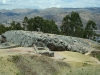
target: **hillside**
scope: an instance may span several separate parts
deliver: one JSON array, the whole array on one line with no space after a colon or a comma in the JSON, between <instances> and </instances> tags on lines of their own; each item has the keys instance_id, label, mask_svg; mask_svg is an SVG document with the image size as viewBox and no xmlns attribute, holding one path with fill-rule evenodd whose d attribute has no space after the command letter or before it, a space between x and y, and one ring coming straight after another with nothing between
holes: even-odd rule
<instances>
[{"instance_id":1,"label":"hillside","mask_svg":"<svg viewBox=\"0 0 100 75\"><path fill-rule=\"evenodd\" d=\"M100 67L100 62L95 58L91 56L82 54L76 52L72 52L68 51L58 52L56 51L54 55L54 57L49 57L41 55L36 54L33 52L34 50L33 48L23 47L19 47L15 48L5 49L0 49L0 75L74 75L72 74L77 75L83 74L81 75L88 75L86 74L91 75L89 74L94 75L99 75L100 73L100 69L99 65Z\"/></svg>"},{"instance_id":2,"label":"hillside","mask_svg":"<svg viewBox=\"0 0 100 75\"><path fill-rule=\"evenodd\" d=\"M3 17L1 18L0 19L0 23L4 23L3 24L7 23L8 24L12 22L12 20L16 21L17 22L22 22L23 18L26 16L30 17L29 18L37 16L40 16L44 18L45 19L50 19L48 20L54 19L57 25L60 26L63 19L64 16L65 18L65 15L69 14L73 11L77 11L80 15L85 26L88 20L94 20L96 22L98 30L97 32L100 33L100 20L99 22L100 16L99 17L100 13L100 8L49 8L47 9L20 9L6 10L2 9L4 10L0 10L0 17Z\"/></svg>"},{"instance_id":3,"label":"hillside","mask_svg":"<svg viewBox=\"0 0 100 75\"><path fill-rule=\"evenodd\" d=\"M24 50L20 50L20 48L15 48L17 49L7 49L3 50L5 49L0 49L0 55L1 53L0 58L0 68L1 66L0 71L0 75L48 75L46 74L51 75L60 75L64 73L62 72L66 72L63 70L67 69L65 70L69 69L68 70L70 69L69 65L65 62L62 62L58 60L55 60L51 58L44 56L39 55L32 53L30 53L26 51L26 54ZM20 55L19 53L20 51Z\"/></svg>"},{"instance_id":4,"label":"hillside","mask_svg":"<svg viewBox=\"0 0 100 75\"><path fill-rule=\"evenodd\" d=\"M86 39L79 38L75 37L67 36L52 34L40 32L30 31L25 31L19 30L21 31L13 30L12 31L8 31L3 34L6 38L7 41L3 43L0 41L0 75L99 75L100 73L100 43L98 43L94 41ZM46 45L43 47L48 46L53 53L54 51L54 55L53 57L49 57L45 55L37 53L34 45L32 45L41 42L42 42ZM0 40L3 40L2 38L3 38L0 34ZM39 49L42 50L42 48Z\"/></svg>"}]
</instances>

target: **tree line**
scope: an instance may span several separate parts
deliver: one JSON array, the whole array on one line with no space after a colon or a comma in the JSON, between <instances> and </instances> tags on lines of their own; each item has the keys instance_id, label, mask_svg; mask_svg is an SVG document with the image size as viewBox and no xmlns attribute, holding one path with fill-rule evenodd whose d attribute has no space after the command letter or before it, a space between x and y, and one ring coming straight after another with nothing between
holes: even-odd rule
<instances>
[{"instance_id":1,"label":"tree line","mask_svg":"<svg viewBox=\"0 0 100 75\"><path fill-rule=\"evenodd\" d=\"M79 13L75 12L72 11L70 15L66 15L63 19L62 21L62 25L60 27L60 31L54 20L48 20L44 19L41 17L37 16L33 18L24 17L22 24L18 22L17 24L15 21L12 21L11 25L8 27L3 26L5 25L0 24L0 34L1 34L9 30L18 30L33 31L41 31L45 33L61 34L64 35L78 37L91 39L92 37L92 40L95 36L99 36L100 35L96 34L95 30L97 30L96 23L94 21L90 20L89 20L85 26L85 28L83 24L80 16Z\"/></svg>"},{"instance_id":2,"label":"tree line","mask_svg":"<svg viewBox=\"0 0 100 75\"><path fill-rule=\"evenodd\" d=\"M71 12L71 14L70 15L66 15L63 19L62 24L60 28L61 28L61 33L66 35L71 36L85 38L92 39L96 37L94 36L98 36L100 35L96 34L95 30L97 30L97 27L95 22L91 20L88 20L87 25L86 23L85 28L83 24L80 16L79 13L75 12Z\"/></svg>"},{"instance_id":3,"label":"tree line","mask_svg":"<svg viewBox=\"0 0 100 75\"><path fill-rule=\"evenodd\" d=\"M48 33L59 34L59 30L57 25L56 25L54 20L46 20L41 17L37 16L36 17L28 19L28 17L24 17L22 24L18 22L17 24L15 21L12 21L12 22L9 27L7 27L2 24L0 24L0 34L1 34L9 30L19 30L32 31L38 31L40 28L40 32L41 31L45 33Z\"/></svg>"}]
</instances>

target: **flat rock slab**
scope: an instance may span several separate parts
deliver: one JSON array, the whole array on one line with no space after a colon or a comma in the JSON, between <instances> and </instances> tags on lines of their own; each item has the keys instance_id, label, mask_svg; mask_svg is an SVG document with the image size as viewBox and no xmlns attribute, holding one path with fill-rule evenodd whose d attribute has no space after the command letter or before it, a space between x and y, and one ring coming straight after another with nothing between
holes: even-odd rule
<instances>
[{"instance_id":1,"label":"flat rock slab","mask_svg":"<svg viewBox=\"0 0 100 75\"><path fill-rule=\"evenodd\" d=\"M0 49L4 49L13 48L21 46L19 45L11 44L7 46L8 45L4 45L0 44Z\"/></svg>"}]
</instances>

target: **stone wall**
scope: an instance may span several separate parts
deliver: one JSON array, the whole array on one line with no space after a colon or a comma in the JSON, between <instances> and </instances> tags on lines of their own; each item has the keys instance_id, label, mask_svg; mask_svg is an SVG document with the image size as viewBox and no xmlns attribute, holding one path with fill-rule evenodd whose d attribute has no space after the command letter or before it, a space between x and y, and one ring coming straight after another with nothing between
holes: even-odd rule
<instances>
[{"instance_id":1,"label":"stone wall","mask_svg":"<svg viewBox=\"0 0 100 75\"><path fill-rule=\"evenodd\" d=\"M3 34L5 36L6 36L8 42L15 44L17 44L21 46L30 47L34 45L32 44L34 44L39 41L40 41L42 42L52 50L62 51L66 50L78 52L83 53L85 53L92 50L96 50L91 46L97 45L95 44L99 44L95 42L90 40L79 38L68 36L59 35L46 33L41 32L29 31L25 31L19 30L21 31L17 30L19 31L15 30L11 30L13 31L8 31Z\"/></svg>"}]
</instances>

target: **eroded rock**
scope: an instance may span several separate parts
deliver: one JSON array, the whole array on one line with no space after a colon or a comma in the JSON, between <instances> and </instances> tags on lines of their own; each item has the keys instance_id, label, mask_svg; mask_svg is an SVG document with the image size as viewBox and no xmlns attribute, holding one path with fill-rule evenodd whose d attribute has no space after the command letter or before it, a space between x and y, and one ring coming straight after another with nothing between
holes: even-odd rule
<instances>
[{"instance_id":1,"label":"eroded rock","mask_svg":"<svg viewBox=\"0 0 100 75\"><path fill-rule=\"evenodd\" d=\"M21 31L17 30L19 31L15 30L11 30L13 31L8 31L3 34L5 36L6 36L7 41L14 44L19 44L20 46L24 46L29 47L34 46L32 45L39 41L43 42L43 43L53 51L55 50L56 51L63 51L67 50L76 52L85 53L92 50L94 50L96 49L91 46L94 45L99 44L95 42L90 40L79 38L68 36L58 35L54 34L50 34L41 32L29 31L25 31L19 30Z\"/></svg>"}]
</instances>

